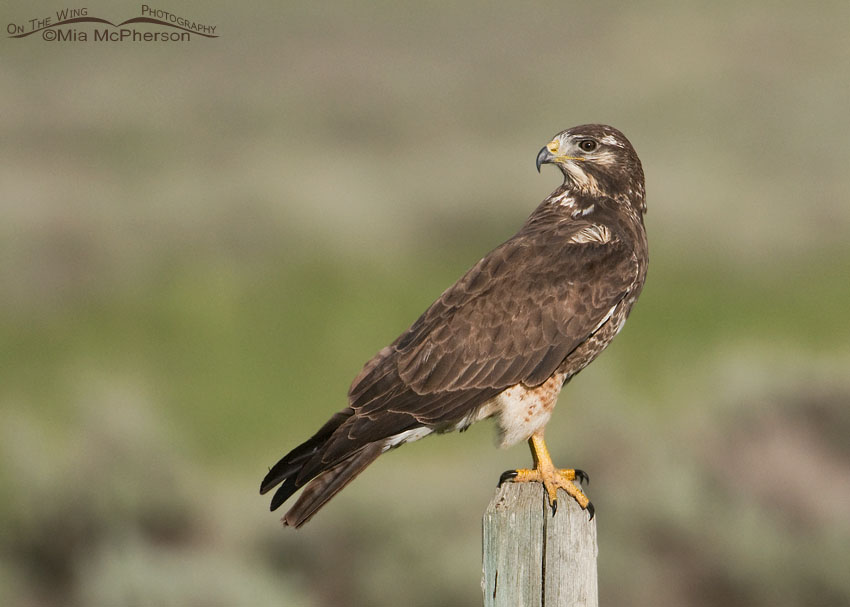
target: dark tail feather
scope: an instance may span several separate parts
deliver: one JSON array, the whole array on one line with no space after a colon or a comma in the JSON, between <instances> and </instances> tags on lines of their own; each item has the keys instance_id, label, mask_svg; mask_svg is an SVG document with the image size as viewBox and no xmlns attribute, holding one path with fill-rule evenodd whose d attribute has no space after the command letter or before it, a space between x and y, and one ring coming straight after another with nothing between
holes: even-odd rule
<instances>
[{"instance_id":1,"label":"dark tail feather","mask_svg":"<svg viewBox=\"0 0 850 607\"><path fill-rule=\"evenodd\" d=\"M298 488L294 484L294 478L289 478L297 475L304 464L323 448L326 442L331 436L353 413L352 408L347 408L333 416L317 431L315 435L294 449L272 467L261 483L260 494L264 494L280 483L285 483L275 495L272 503L271 510L275 509ZM283 491L284 487L291 489L288 494Z\"/></svg>"},{"instance_id":2,"label":"dark tail feather","mask_svg":"<svg viewBox=\"0 0 850 607\"><path fill-rule=\"evenodd\" d=\"M299 527L308 521L327 502L350 482L380 455L383 451L383 446L381 442L372 442L332 468L320 474L309 484L291 509L284 516L283 521L287 526ZM276 507L275 502L281 503L296 490L294 479L288 479L275 495L272 504L272 510ZM282 493L283 497L278 501L278 495Z\"/></svg>"},{"instance_id":3,"label":"dark tail feather","mask_svg":"<svg viewBox=\"0 0 850 607\"><path fill-rule=\"evenodd\" d=\"M323 462L323 457L336 432L355 413L350 407L336 414L312 437L291 451L273 466L261 483L260 493L264 494L280 484L271 501L270 508L273 512L305 484L305 490L294 505L286 514L283 520L286 525L299 527L309 520L321 507L361 472L383 452L383 440L368 443L360 447L354 446L354 452L340 454L336 462Z\"/></svg>"}]
</instances>

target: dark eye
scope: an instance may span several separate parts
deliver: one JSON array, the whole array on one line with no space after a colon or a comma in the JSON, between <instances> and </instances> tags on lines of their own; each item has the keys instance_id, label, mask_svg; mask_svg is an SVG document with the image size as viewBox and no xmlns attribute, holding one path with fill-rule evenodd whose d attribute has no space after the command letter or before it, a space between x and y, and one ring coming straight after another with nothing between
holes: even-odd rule
<instances>
[{"instance_id":1,"label":"dark eye","mask_svg":"<svg viewBox=\"0 0 850 607\"><path fill-rule=\"evenodd\" d=\"M590 152L594 151L597 147L597 142L591 139L587 139L580 141L578 145L581 150L586 152Z\"/></svg>"}]
</instances>

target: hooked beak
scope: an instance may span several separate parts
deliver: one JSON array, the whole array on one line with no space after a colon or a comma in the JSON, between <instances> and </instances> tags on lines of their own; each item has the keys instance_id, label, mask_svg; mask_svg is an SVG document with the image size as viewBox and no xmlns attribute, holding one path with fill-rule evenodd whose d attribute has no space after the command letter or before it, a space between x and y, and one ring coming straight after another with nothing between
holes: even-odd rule
<instances>
[{"instance_id":1,"label":"hooked beak","mask_svg":"<svg viewBox=\"0 0 850 607\"><path fill-rule=\"evenodd\" d=\"M539 152L536 159L536 167L539 173L542 165L546 163L550 163L554 158L554 156L547 147L543 147Z\"/></svg>"},{"instance_id":2,"label":"hooked beak","mask_svg":"<svg viewBox=\"0 0 850 607\"><path fill-rule=\"evenodd\" d=\"M542 164L549 163L556 159L556 155L559 151L561 143L558 138L554 138L541 149L536 158L536 166L539 173Z\"/></svg>"}]
</instances>

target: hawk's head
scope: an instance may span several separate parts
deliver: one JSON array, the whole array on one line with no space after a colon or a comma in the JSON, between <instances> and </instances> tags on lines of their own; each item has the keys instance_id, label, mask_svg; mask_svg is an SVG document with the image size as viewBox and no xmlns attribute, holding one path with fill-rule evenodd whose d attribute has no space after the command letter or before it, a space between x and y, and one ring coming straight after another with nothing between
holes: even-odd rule
<instances>
[{"instance_id":1,"label":"hawk's head","mask_svg":"<svg viewBox=\"0 0 850 607\"><path fill-rule=\"evenodd\" d=\"M588 124L574 127L557 134L537 155L538 172L542 164L550 163L559 166L565 177L565 182L572 188L594 196L605 196L633 205L642 212L646 211L645 200L644 177L640 160L628 139L618 130L610 126L598 124Z\"/></svg>"}]
</instances>

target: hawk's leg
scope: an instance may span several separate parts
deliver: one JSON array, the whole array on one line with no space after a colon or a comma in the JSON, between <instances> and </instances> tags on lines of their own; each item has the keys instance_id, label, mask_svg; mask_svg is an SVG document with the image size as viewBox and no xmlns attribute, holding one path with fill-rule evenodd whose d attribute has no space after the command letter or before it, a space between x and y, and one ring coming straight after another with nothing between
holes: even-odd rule
<instances>
[{"instance_id":1,"label":"hawk's leg","mask_svg":"<svg viewBox=\"0 0 850 607\"><path fill-rule=\"evenodd\" d=\"M557 509L557 491L559 487L576 500L580 507L588 511L592 520L594 513L594 507L582 490L573 482L577 479L585 483L589 481L587 474L581 470L567 469L558 469L554 466L544 441L542 431L532 435L528 442L531 449L535 467L534 469L527 469L509 470L502 474L499 485L506 481L519 482L541 482L546 490L553 515Z\"/></svg>"}]
</instances>

